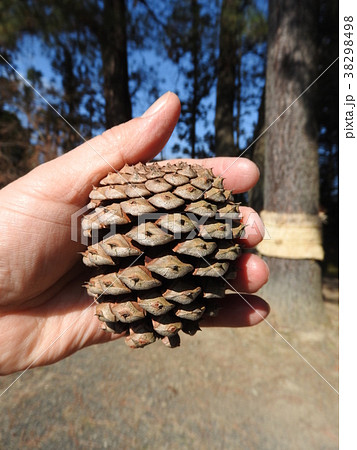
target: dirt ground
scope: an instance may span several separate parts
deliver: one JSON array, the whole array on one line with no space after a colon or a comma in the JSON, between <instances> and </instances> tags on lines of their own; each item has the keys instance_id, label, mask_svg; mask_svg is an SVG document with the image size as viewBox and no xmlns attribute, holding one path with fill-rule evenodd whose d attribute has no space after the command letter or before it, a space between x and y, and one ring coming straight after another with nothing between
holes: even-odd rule
<instances>
[{"instance_id":1,"label":"dirt ground","mask_svg":"<svg viewBox=\"0 0 357 450\"><path fill-rule=\"evenodd\" d=\"M27 371L1 398L0 448L13 449L221 449L338 449L338 396L329 383L338 391L338 280L325 280L323 290L329 323L324 330L300 333L280 332L284 337L302 356L298 355L288 344L265 323L251 329L206 329L194 337L184 336L182 346L171 351L158 343L137 351L129 351L122 340L86 349L52 366ZM2 392L18 375L0 378L0 387ZM321 375L317 374L302 358L306 359Z\"/></svg>"}]
</instances>

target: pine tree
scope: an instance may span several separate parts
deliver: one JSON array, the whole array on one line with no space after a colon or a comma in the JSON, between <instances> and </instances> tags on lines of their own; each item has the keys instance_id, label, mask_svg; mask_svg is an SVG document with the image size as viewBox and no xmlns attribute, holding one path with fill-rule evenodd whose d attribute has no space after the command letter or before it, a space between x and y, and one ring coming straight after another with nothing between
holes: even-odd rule
<instances>
[{"instance_id":1,"label":"pine tree","mask_svg":"<svg viewBox=\"0 0 357 450\"><path fill-rule=\"evenodd\" d=\"M223 0L221 8L220 21L219 52L217 67L217 81L215 127L215 152L217 156L231 156L238 155L240 151L240 139L244 132L242 122L247 110L258 104L264 70L265 48L263 44L266 38L266 20L263 14L251 0Z\"/></svg>"},{"instance_id":2,"label":"pine tree","mask_svg":"<svg viewBox=\"0 0 357 450\"><path fill-rule=\"evenodd\" d=\"M282 231L282 245L278 251L278 240L273 238L269 251L267 245L259 247L268 262L270 269L270 280L264 289L264 294L271 303L278 319L283 318L285 324L295 327L302 327L322 320L321 273L318 251L320 247L315 241L309 245L301 239L305 224L308 228L307 239L317 234L319 199L318 135L318 128L313 106L313 90L306 92L301 99L292 104L302 92L316 77L316 59L317 53L316 26L318 18L318 2L305 0L299 4L291 0L272 0L270 4L268 54L265 105L265 117L272 121L286 110L277 122L266 133L265 144L264 211L268 233L269 225ZM286 237L290 229L285 227L294 225L294 248L287 247ZM296 256L303 247L305 256Z\"/></svg>"},{"instance_id":3,"label":"pine tree","mask_svg":"<svg viewBox=\"0 0 357 450\"><path fill-rule=\"evenodd\" d=\"M197 129L197 121L205 121L207 114L207 108L204 104L204 100L209 96L214 82L215 72L216 12L215 7L208 7L197 0L175 1L170 16L165 27L166 39L166 51L171 60L179 66L179 71L184 77L183 89L179 94L182 105L182 111L179 126L179 137L185 143L175 148L176 151L189 155L193 158L207 156L207 147L204 141L210 139L209 134L203 138L198 136Z\"/></svg>"}]
</instances>

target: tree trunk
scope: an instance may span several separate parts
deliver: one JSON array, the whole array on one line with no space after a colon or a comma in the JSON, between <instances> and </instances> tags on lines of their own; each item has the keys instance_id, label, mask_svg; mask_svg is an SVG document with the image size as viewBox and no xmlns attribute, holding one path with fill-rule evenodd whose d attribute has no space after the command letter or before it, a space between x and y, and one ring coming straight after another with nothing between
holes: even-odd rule
<instances>
[{"instance_id":1,"label":"tree trunk","mask_svg":"<svg viewBox=\"0 0 357 450\"><path fill-rule=\"evenodd\" d=\"M313 0L270 0L266 91L265 120L267 125L274 121L286 108L287 110L266 134L265 160L264 209L267 213L274 212L292 218L301 213L312 220L317 218L319 202L318 136L316 119L313 114L313 88L307 92L290 107L300 94L316 78L316 44L315 35L318 17L318 0ZM270 303L279 323L296 328L300 328L309 323L318 321L322 316L321 272L319 263L311 258L296 259L293 252L289 257L266 257L271 273L270 280L264 289L264 294ZM297 246L302 245L299 241L299 227L295 233Z\"/></svg>"},{"instance_id":2,"label":"tree trunk","mask_svg":"<svg viewBox=\"0 0 357 450\"><path fill-rule=\"evenodd\" d=\"M64 93L63 98L65 105L65 116L69 123L77 130L81 127L79 110L80 98L79 79L76 77L74 64L72 50L66 43L62 43L63 59L61 64L62 76L62 84ZM82 138L75 132L71 129L67 127L68 131L64 136L62 147L63 145L63 151L68 151L76 147L82 142Z\"/></svg>"},{"instance_id":3,"label":"tree trunk","mask_svg":"<svg viewBox=\"0 0 357 450\"><path fill-rule=\"evenodd\" d=\"M130 120L132 115L131 102L129 91L127 52L126 11L125 0L104 0L103 21L100 33L100 40L103 68L104 88L106 123L107 129L120 123Z\"/></svg>"},{"instance_id":4,"label":"tree trunk","mask_svg":"<svg viewBox=\"0 0 357 450\"><path fill-rule=\"evenodd\" d=\"M251 159L257 166L260 172L260 177L257 183L248 193L248 198L249 204L258 214L264 207L264 173L265 153L266 135L264 132L266 127L265 124L265 86L261 97L261 101L258 114L258 121L255 128L253 138L253 142L256 141L253 145L251 151Z\"/></svg>"},{"instance_id":5,"label":"tree trunk","mask_svg":"<svg viewBox=\"0 0 357 450\"><path fill-rule=\"evenodd\" d=\"M239 142L241 126L241 107L242 101L241 97L242 89L242 39L240 38L237 46L238 48L236 56L236 91L235 95L236 99L236 130L236 154L239 154L240 150L240 144Z\"/></svg>"},{"instance_id":6,"label":"tree trunk","mask_svg":"<svg viewBox=\"0 0 357 450\"><path fill-rule=\"evenodd\" d=\"M236 153L234 142L234 110L236 67L236 21L239 5L239 0L223 0L221 10L220 29L219 48L218 71L216 102L215 125L215 134L216 156L234 156Z\"/></svg>"},{"instance_id":7,"label":"tree trunk","mask_svg":"<svg viewBox=\"0 0 357 450\"><path fill-rule=\"evenodd\" d=\"M199 6L196 0L191 0L192 26L192 36L193 42L192 49L192 53L193 79L193 94L192 105L190 141L191 141L191 158L196 158L196 123L197 119L198 99L198 71L199 71L198 67L199 63L198 59L199 45Z\"/></svg>"}]
</instances>

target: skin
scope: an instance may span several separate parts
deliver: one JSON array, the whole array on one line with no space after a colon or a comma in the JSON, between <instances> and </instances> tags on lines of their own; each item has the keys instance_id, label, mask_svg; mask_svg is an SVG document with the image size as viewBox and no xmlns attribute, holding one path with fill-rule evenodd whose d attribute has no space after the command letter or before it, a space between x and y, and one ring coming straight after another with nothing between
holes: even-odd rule
<instances>
[{"instance_id":1,"label":"skin","mask_svg":"<svg viewBox=\"0 0 357 450\"><path fill-rule=\"evenodd\" d=\"M31 367L52 364L87 346L110 341L121 337L103 332L94 314L95 306L82 285L88 276L78 253L84 249L82 245L71 240L71 215L88 203L88 196L93 186L110 171L121 168L125 163L131 164L152 159L166 144L180 115L180 102L175 94L168 92L159 99L140 117L110 129L62 156L38 167L0 191L1 214L0 219L0 375L8 374ZM223 309L218 317L208 319L201 325L238 327L256 325L269 314L269 306L259 297L251 295L267 282L269 271L265 263L254 254L244 254L238 261L239 279L231 281L233 287L245 295L231 295L222 301ZM251 161L240 158L224 174L226 188L242 193L253 187L259 178L259 171ZM240 243L246 247L253 247L262 239L261 232L263 228L259 218L250 208L242 208L244 222L248 224L246 238ZM235 158L214 158L200 161L219 175L232 164Z\"/></svg>"}]
</instances>

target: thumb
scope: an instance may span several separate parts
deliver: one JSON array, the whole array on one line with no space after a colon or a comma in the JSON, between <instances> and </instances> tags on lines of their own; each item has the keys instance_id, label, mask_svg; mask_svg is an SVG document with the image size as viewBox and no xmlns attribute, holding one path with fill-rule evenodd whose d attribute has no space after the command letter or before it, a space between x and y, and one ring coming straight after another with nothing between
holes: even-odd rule
<instances>
[{"instance_id":1,"label":"thumb","mask_svg":"<svg viewBox=\"0 0 357 450\"><path fill-rule=\"evenodd\" d=\"M26 181L29 189L35 189L38 193L51 194L51 198L79 205L84 203L93 184L95 184L108 173L120 169L125 163L134 164L140 161L145 162L151 159L162 150L172 133L179 117L180 111L180 102L177 96L172 92L168 92L161 97L140 117L114 127L100 135L87 141L75 149L53 160L38 167L25 176L21 181Z\"/></svg>"}]
</instances>

